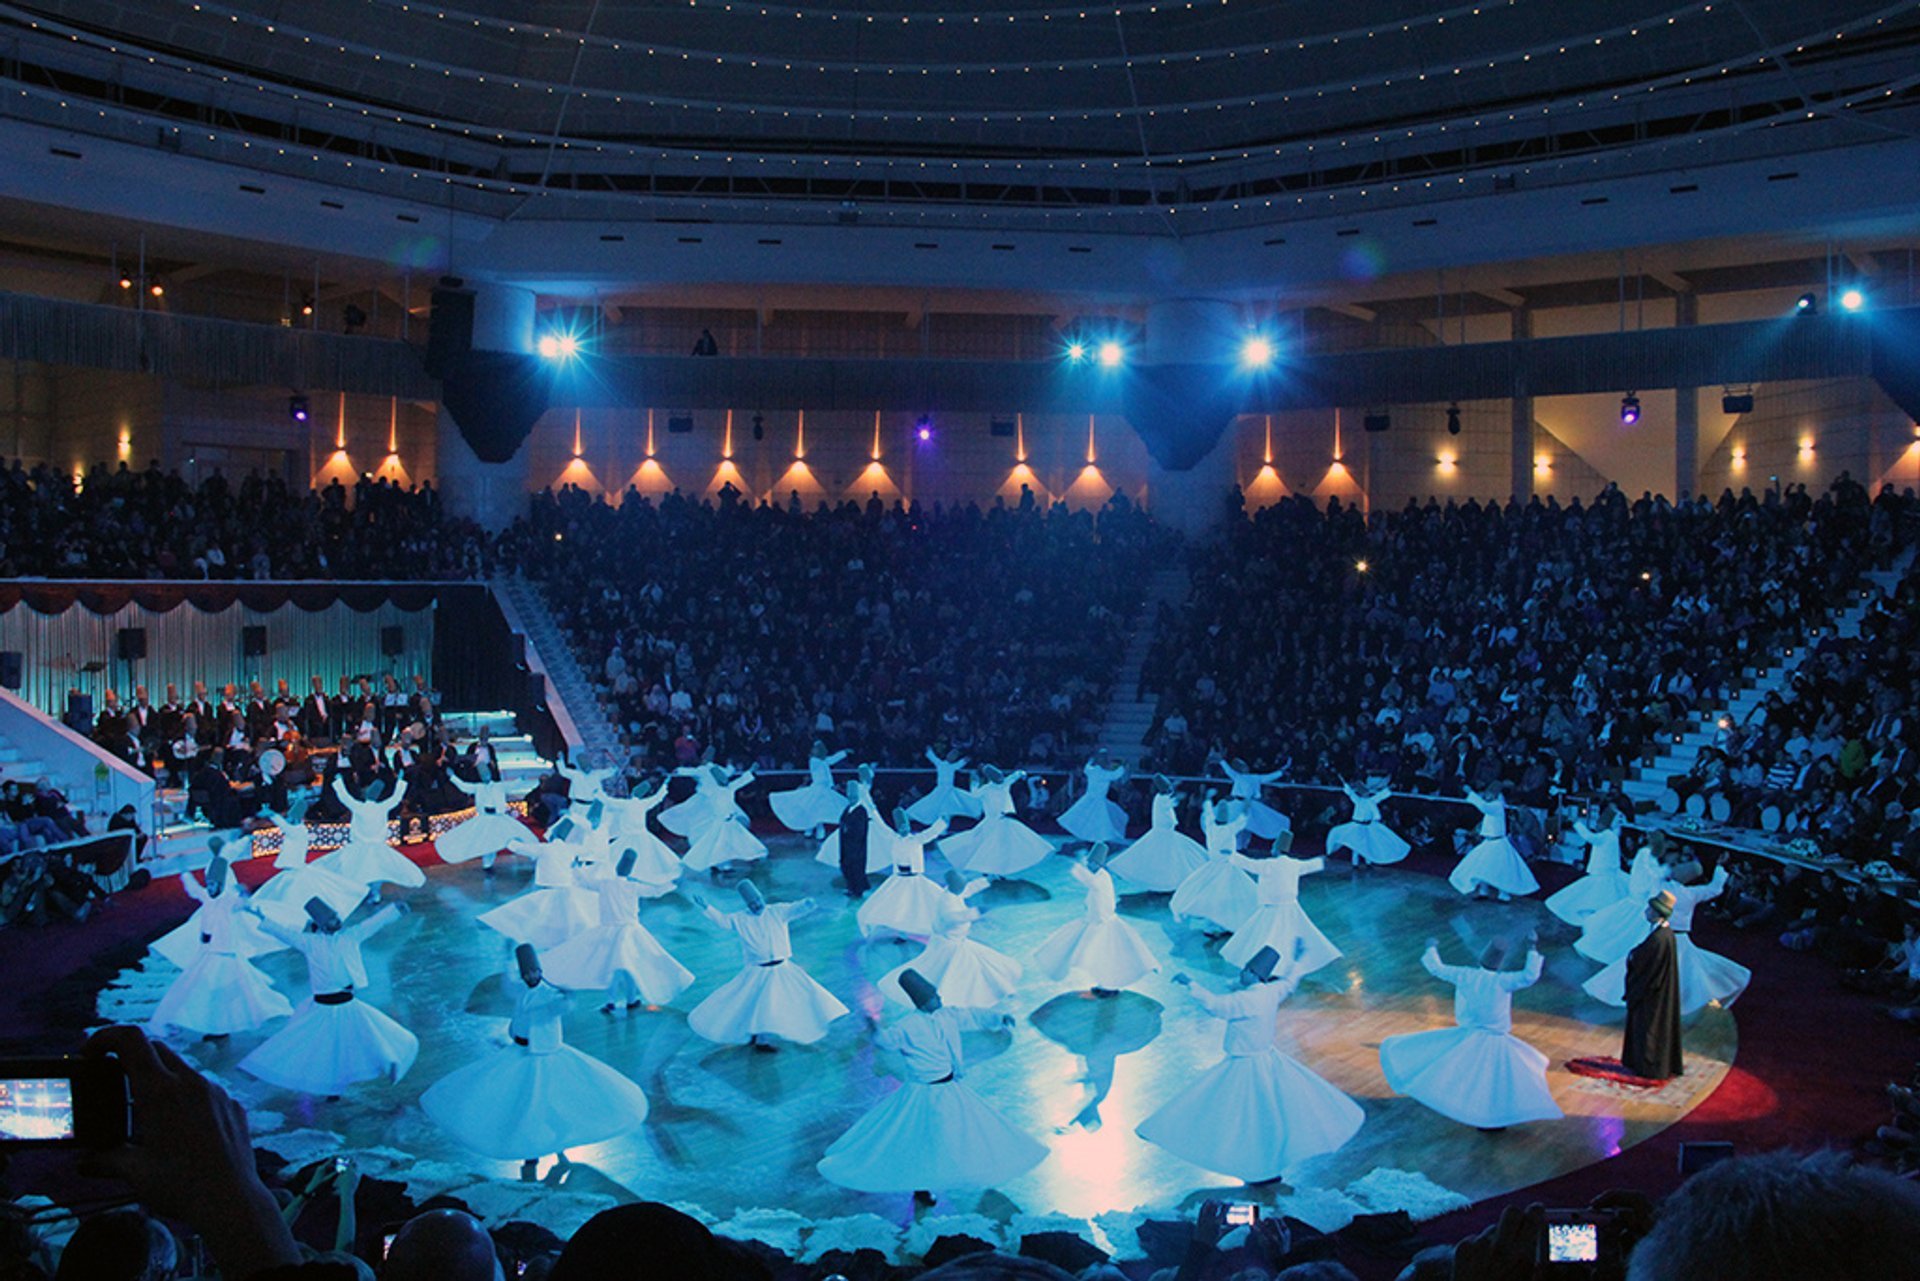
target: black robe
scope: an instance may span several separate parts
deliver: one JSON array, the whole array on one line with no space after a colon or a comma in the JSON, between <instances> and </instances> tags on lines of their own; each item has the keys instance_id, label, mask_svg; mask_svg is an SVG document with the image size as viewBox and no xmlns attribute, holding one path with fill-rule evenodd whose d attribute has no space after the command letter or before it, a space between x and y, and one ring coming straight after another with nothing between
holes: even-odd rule
<instances>
[{"instance_id":1,"label":"black robe","mask_svg":"<svg viewBox=\"0 0 1920 1281\"><path fill-rule=\"evenodd\" d=\"M1625 989L1627 1014L1621 1061L1627 1072L1646 1078L1663 1080L1679 1076L1682 1071L1681 1001L1677 939L1670 928L1658 925L1628 956Z\"/></svg>"},{"instance_id":2,"label":"black robe","mask_svg":"<svg viewBox=\"0 0 1920 1281\"><path fill-rule=\"evenodd\" d=\"M851 805L843 815L839 832L839 864L849 897L860 897L868 891L870 883L866 870L869 833L869 816L862 805Z\"/></svg>"}]
</instances>

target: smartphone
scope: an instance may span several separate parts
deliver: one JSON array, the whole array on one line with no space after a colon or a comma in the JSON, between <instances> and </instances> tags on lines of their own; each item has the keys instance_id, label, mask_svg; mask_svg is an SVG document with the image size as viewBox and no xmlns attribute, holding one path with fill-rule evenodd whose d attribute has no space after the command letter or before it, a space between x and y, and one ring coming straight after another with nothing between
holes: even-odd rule
<instances>
[{"instance_id":1,"label":"smartphone","mask_svg":"<svg viewBox=\"0 0 1920 1281\"><path fill-rule=\"evenodd\" d=\"M125 1073L116 1061L106 1058L56 1057L0 1060L0 1145L72 1146L105 1149L126 1144L131 1134L131 1103Z\"/></svg>"},{"instance_id":2,"label":"smartphone","mask_svg":"<svg viewBox=\"0 0 1920 1281\"><path fill-rule=\"evenodd\" d=\"M1226 1202L1224 1210L1224 1224L1228 1226L1251 1226L1257 1223L1260 1217L1260 1207L1258 1203L1246 1202Z\"/></svg>"}]
</instances>

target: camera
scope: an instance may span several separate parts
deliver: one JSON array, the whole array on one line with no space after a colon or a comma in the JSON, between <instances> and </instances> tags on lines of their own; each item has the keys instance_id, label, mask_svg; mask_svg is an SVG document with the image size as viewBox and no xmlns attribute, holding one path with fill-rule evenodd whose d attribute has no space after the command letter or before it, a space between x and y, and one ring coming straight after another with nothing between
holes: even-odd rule
<instances>
[{"instance_id":1,"label":"camera","mask_svg":"<svg viewBox=\"0 0 1920 1281\"><path fill-rule=\"evenodd\" d=\"M1545 1210L1543 1228L1537 1247L1534 1276L1540 1278L1617 1278L1624 1274L1625 1244L1616 1210L1590 1209Z\"/></svg>"},{"instance_id":2,"label":"camera","mask_svg":"<svg viewBox=\"0 0 1920 1281\"><path fill-rule=\"evenodd\" d=\"M1251 1226L1257 1223L1260 1217L1260 1205L1252 1202L1226 1202L1224 1208L1224 1224L1229 1227L1244 1226Z\"/></svg>"},{"instance_id":3,"label":"camera","mask_svg":"<svg viewBox=\"0 0 1920 1281\"><path fill-rule=\"evenodd\" d=\"M55 1057L0 1060L0 1145L64 1146L109 1149L125 1144L131 1136L131 1103L126 1075L118 1063L110 1059Z\"/></svg>"}]
</instances>

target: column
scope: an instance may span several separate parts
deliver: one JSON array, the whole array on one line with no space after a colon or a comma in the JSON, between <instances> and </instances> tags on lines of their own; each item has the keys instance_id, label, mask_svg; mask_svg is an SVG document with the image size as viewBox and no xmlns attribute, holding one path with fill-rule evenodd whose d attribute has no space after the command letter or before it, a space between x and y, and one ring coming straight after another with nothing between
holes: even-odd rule
<instances>
[{"instance_id":1,"label":"column","mask_svg":"<svg viewBox=\"0 0 1920 1281\"><path fill-rule=\"evenodd\" d=\"M1535 464L1534 403L1529 384L1525 348L1519 352L1511 400L1511 431L1510 442L1511 490L1514 497L1523 502L1532 496ZM1518 345L1532 338L1532 320L1530 308L1522 306L1511 310L1511 338Z\"/></svg>"},{"instance_id":2,"label":"column","mask_svg":"<svg viewBox=\"0 0 1920 1281\"><path fill-rule=\"evenodd\" d=\"M1141 349L1129 356L1142 365L1214 366L1218 376L1219 405L1197 403L1187 407L1202 420L1217 411L1227 426L1221 437L1191 469L1168 470L1149 457L1148 496L1155 519L1195 536L1219 525L1226 510L1226 498L1236 483L1230 403L1236 390L1230 382L1240 375L1237 356L1246 331L1239 307L1230 301L1206 298L1174 298L1148 305ZM1147 425L1134 423L1137 432Z\"/></svg>"},{"instance_id":3,"label":"column","mask_svg":"<svg viewBox=\"0 0 1920 1281\"><path fill-rule=\"evenodd\" d=\"M1697 388L1681 387L1675 391L1675 452L1674 499L1678 502L1689 498L1698 479L1699 397ZM1677 326L1691 326L1697 323L1697 295L1683 292L1675 297L1675 322Z\"/></svg>"},{"instance_id":4,"label":"column","mask_svg":"<svg viewBox=\"0 0 1920 1281\"><path fill-rule=\"evenodd\" d=\"M525 510L530 486L529 452L525 445L505 463L487 463L478 458L443 404L438 411L436 427L437 444L436 485L448 514L473 520L489 530L503 529ZM509 286L482 283L475 287L473 349L528 354L534 350L535 295L530 291Z\"/></svg>"}]
</instances>

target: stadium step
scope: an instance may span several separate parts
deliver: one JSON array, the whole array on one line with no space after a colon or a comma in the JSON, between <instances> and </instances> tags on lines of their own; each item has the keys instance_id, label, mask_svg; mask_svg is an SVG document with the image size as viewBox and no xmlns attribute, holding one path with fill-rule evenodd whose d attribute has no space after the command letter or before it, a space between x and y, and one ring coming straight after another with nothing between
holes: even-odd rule
<instances>
[{"instance_id":1,"label":"stadium step","mask_svg":"<svg viewBox=\"0 0 1920 1281\"><path fill-rule=\"evenodd\" d=\"M1112 693L1104 712L1096 744L1127 765L1137 765L1145 751L1145 740L1157 712L1157 700L1141 697L1139 681L1154 641L1161 606L1177 606L1184 601L1192 584L1183 562L1162 567L1148 578L1139 611L1133 617L1131 629L1112 686Z\"/></svg>"},{"instance_id":2,"label":"stadium step","mask_svg":"<svg viewBox=\"0 0 1920 1281\"><path fill-rule=\"evenodd\" d=\"M553 615L544 596L533 583L521 577L497 580L494 587L512 603L531 650L536 651L553 687L553 694L573 723L586 753L603 752L616 759L623 759L625 754L617 728L606 714L601 691L582 666L570 640Z\"/></svg>"}]
</instances>

